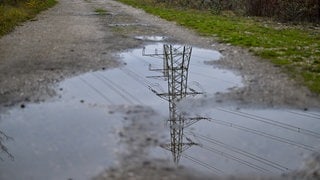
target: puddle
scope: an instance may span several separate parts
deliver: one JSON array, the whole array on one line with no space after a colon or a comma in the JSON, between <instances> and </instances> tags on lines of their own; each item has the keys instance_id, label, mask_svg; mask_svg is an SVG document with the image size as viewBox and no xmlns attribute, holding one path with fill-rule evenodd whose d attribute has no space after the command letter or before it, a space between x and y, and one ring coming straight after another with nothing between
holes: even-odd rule
<instances>
[{"instance_id":1,"label":"puddle","mask_svg":"<svg viewBox=\"0 0 320 180\"><path fill-rule=\"evenodd\" d=\"M74 16L79 16L88 17L93 16L91 17L96 16L101 16L101 14L97 12L67 12L63 15ZM113 14L105 12L107 13L103 14L107 16L112 16Z\"/></svg>"},{"instance_id":2,"label":"puddle","mask_svg":"<svg viewBox=\"0 0 320 180\"><path fill-rule=\"evenodd\" d=\"M140 40L147 41L160 42L166 40L167 38L163 36L136 36L135 39Z\"/></svg>"},{"instance_id":3,"label":"puddle","mask_svg":"<svg viewBox=\"0 0 320 180\"><path fill-rule=\"evenodd\" d=\"M107 26L112 27L120 27L135 26L147 26L145 27L151 26L149 24L137 23L123 23L121 24L110 24Z\"/></svg>"},{"instance_id":4,"label":"puddle","mask_svg":"<svg viewBox=\"0 0 320 180\"><path fill-rule=\"evenodd\" d=\"M226 92L230 88L242 86L241 78L230 71L215 68L205 64L205 62L219 59L221 55L215 51L197 48L192 48L190 63L187 59L191 48L181 46L165 46L161 43L155 43L147 46L143 49L137 49L121 54L124 64L121 68L88 73L66 80L59 85L60 97L50 102L38 104L27 104L25 108L12 109L6 114L1 114L1 130L15 140L4 142L14 157L14 162L4 157L5 161L0 165L0 179L88 179L98 174L107 168L117 163L117 153L119 149L119 139L118 130L124 127L124 113L115 113L110 110L114 107L146 106L157 112L163 119L162 124L167 124L165 132L166 138L160 146L151 150L151 157L167 159L177 164L196 169L203 172L223 175L239 173L272 174L279 174L299 168L306 156L317 150L320 140L320 111L302 111L286 109L237 109L225 107L210 106L206 107L181 107L185 111L179 111L178 102L186 98L190 100L205 96L212 96L217 92ZM175 61L175 65L164 60L163 56L169 55L163 51L164 47L170 52ZM143 38L144 40L157 39L161 37ZM184 57L180 54L184 51Z\"/></svg>"},{"instance_id":5,"label":"puddle","mask_svg":"<svg viewBox=\"0 0 320 180\"><path fill-rule=\"evenodd\" d=\"M117 145L115 131L121 118L111 116L106 112L92 108L83 107L76 102L66 101L62 102L55 102L38 105L29 105L23 110L17 109L10 111L10 115L3 115L2 118L1 128L10 136L15 140L6 142L10 153L14 156L14 162L4 158L0 168L1 173L0 179L61 179L90 177L94 173L98 173L102 171L104 167L114 163L116 159L113 153Z\"/></svg>"}]
</instances>

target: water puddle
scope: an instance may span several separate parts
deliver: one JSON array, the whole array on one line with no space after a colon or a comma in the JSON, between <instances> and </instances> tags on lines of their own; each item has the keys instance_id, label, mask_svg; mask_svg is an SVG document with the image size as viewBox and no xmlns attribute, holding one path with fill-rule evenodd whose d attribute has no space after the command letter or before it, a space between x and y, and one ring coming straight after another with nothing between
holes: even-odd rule
<instances>
[{"instance_id":1,"label":"water puddle","mask_svg":"<svg viewBox=\"0 0 320 180\"><path fill-rule=\"evenodd\" d=\"M151 25L147 24L139 23L123 23L121 24L110 24L107 26L112 27L120 27L135 26L143 26L147 27Z\"/></svg>"},{"instance_id":2,"label":"water puddle","mask_svg":"<svg viewBox=\"0 0 320 180\"><path fill-rule=\"evenodd\" d=\"M123 129L127 115L137 110L127 110L119 113L114 107L125 109L129 107L147 107L159 114L152 121L152 126L157 127L166 124L165 129L159 128L166 135L159 146L151 150L149 157L168 159L174 163L199 170L203 172L223 175L227 174L244 173L280 174L300 167L305 157L315 151L320 143L320 111L302 111L286 109L241 109L230 107L206 106L192 107L184 106L184 99L196 101L206 96L212 96L218 92L225 92L231 88L243 86L240 77L229 71L208 66L205 62L219 59L221 55L216 51L177 45L165 45L159 42L147 46L143 49L135 49L120 55L124 65L120 68L87 73L67 80L61 83L58 88L60 95L54 101L38 104L27 104L25 108L12 109L6 114L1 114L1 130L15 140L4 142L9 151L14 157L14 161L10 161L5 155L1 156L4 160L0 167L0 179L87 179L98 174L107 168L117 163L117 153L119 149L119 129ZM146 122L153 118L151 114L138 117ZM140 38L144 40L159 40L159 37ZM138 129L136 133L143 131Z\"/></svg>"},{"instance_id":3,"label":"water puddle","mask_svg":"<svg viewBox=\"0 0 320 180\"><path fill-rule=\"evenodd\" d=\"M163 41L167 39L167 37L161 36L136 36L135 39L139 40L148 41L159 42Z\"/></svg>"}]
</instances>

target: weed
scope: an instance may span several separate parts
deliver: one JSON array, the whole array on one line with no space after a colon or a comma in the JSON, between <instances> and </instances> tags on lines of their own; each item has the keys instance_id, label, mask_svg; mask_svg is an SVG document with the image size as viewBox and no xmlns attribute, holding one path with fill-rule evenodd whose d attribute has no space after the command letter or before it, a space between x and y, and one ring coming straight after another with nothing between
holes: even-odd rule
<instances>
[{"instance_id":1,"label":"weed","mask_svg":"<svg viewBox=\"0 0 320 180\"><path fill-rule=\"evenodd\" d=\"M106 15L107 13L107 11L105 9L101 8L96 8L95 11L97 13L100 15Z\"/></svg>"}]
</instances>

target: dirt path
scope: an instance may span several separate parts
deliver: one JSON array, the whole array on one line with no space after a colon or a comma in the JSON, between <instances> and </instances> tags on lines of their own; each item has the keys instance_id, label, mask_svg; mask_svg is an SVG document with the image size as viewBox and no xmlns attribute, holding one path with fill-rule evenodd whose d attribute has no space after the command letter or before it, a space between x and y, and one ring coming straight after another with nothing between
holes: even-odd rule
<instances>
[{"instance_id":1,"label":"dirt path","mask_svg":"<svg viewBox=\"0 0 320 180\"><path fill-rule=\"evenodd\" d=\"M103 67L115 67L118 63L114 59L111 53L124 49L132 46L131 40L127 40L123 43L122 38L112 32L110 28L105 28L101 21L100 17L94 13L93 5L84 1L74 0L61 0L57 6L41 14L33 21L25 23L10 34L0 39L0 105L12 105L18 102L27 101L38 101L42 100L46 97L56 94L49 86L68 76L78 74L86 71L99 69Z\"/></svg>"},{"instance_id":2,"label":"dirt path","mask_svg":"<svg viewBox=\"0 0 320 180\"><path fill-rule=\"evenodd\" d=\"M67 77L87 71L100 69L104 67L115 67L118 63L113 53L137 46L142 43L133 38L137 35L161 35L168 36L174 41L200 47L204 47L219 50L224 56L222 61L216 62L224 67L236 69L244 76L246 87L234 90L230 93L217 96L224 100L235 100L241 104L248 104L257 103L272 106L296 106L302 108L313 106L320 107L318 97L309 92L306 88L299 86L276 68L252 56L245 50L216 43L214 38L208 38L200 37L194 33L178 26L173 23L162 20L138 10L113 1L99 0L92 1L76 0L69 1L61 0L57 6L41 14L33 21L27 22L8 35L0 39L0 104L8 106L25 101L37 102L55 94L50 86ZM95 8L102 8L107 10L107 15L101 16L94 13Z\"/></svg>"},{"instance_id":3,"label":"dirt path","mask_svg":"<svg viewBox=\"0 0 320 180\"><path fill-rule=\"evenodd\" d=\"M135 47L142 46L144 42L135 38L135 36L148 35L166 36L171 43L189 44L193 46L221 51L223 55L222 60L206 63L222 66L220 67L233 69L244 78L245 87L232 89L229 93L222 93L210 98L206 97L190 104L195 106L206 103L211 106L217 103L229 103L250 106L263 106L296 107L306 109L312 107L320 107L319 97L313 94L303 87L291 80L276 67L251 55L245 50L227 45L217 43L215 39L201 37L193 32L178 26L171 22L168 22L147 14L142 11L121 4L111 0L60 0L57 6L41 14L33 21L27 22L8 35L0 39L0 110L24 102L39 102L55 95L53 86L65 78L73 76L89 71L93 71L101 69L118 67L122 64L116 53ZM160 179L213 179L203 176L197 177L189 173L184 169L175 170L160 161L155 164L148 162L143 162L138 167L134 160L130 165L124 157L124 166L119 169L111 169L107 171L107 175L103 173L96 179L133 179L141 177ZM97 7L107 11L106 15L100 15L94 12ZM139 119L143 119L138 109L129 112L137 112ZM134 134L140 131L139 127L134 127L139 130L124 132ZM132 177L132 171L137 173ZM146 125L143 120L142 125Z\"/></svg>"}]
</instances>

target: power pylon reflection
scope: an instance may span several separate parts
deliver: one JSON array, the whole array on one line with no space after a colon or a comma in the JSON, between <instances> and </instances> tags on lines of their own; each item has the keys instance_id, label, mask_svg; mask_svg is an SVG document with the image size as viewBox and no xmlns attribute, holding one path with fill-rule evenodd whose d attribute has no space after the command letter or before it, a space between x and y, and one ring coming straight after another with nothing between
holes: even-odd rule
<instances>
[{"instance_id":1,"label":"power pylon reflection","mask_svg":"<svg viewBox=\"0 0 320 180\"><path fill-rule=\"evenodd\" d=\"M190 60L192 51L192 47L188 46L177 46L164 44L163 49L163 54L159 54L156 52L153 54L147 54L143 50L143 56L160 57L163 59L163 69L157 69L157 71L162 71L163 75L168 83L168 93L160 93L154 92L159 96L169 101L169 121L171 142L162 146L164 148L172 152L174 162L178 165L182 152L194 145L198 145L189 138L184 135L184 129L188 127L194 123L204 118L201 117L189 117L184 113L179 111L177 107L178 102L185 98L189 95L196 95L201 93L194 90L188 92L188 76Z\"/></svg>"},{"instance_id":2,"label":"power pylon reflection","mask_svg":"<svg viewBox=\"0 0 320 180\"><path fill-rule=\"evenodd\" d=\"M4 132L0 131L0 152L1 152L5 154L12 160L14 160L14 156L9 152L7 147L5 146L4 141L10 140L14 139L10 137L5 134ZM1 158L1 157L0 155L0 160L5 160Z\"/></svg>"}]
</instances>

